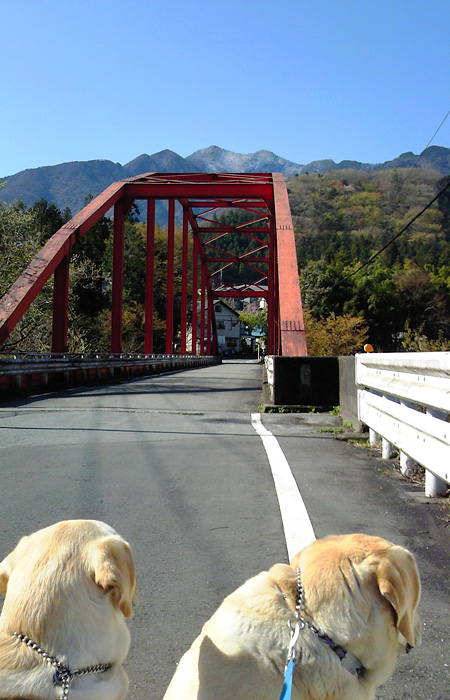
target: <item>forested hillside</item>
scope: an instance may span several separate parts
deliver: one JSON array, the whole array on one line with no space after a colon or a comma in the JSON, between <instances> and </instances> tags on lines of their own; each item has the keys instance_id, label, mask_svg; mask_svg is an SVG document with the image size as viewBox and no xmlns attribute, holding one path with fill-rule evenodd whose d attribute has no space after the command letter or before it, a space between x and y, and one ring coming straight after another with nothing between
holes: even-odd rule
<instances>
[{"instance_id":1,"label":"forested hillside","mask_svg":"<svg viewBox=\"0 0 450 700\"><path fill-rule=\"evenodd\" d=\"M287 181L296 238L302 294L307 317L317 327L317 321L329 319L329 315L359 317L367 327L366 338L376 349L386 351L407 349L411 350L442 349L449 347L450 329L450 197L449 190L392 244L388 244L433 198L446 182L437 172L421 169L396 169L382 172L366 173L350 170L297 176ZM372 263L362 268L374 256ZM386 245L384 252L376 255Z\"/></svg>"},{"instance_id":2,"label":"forested hillside","mask_svg":"<svg viewBox=\"0 0 450 700\"><path fill-rule=\"evenodd\" d=\"M287 181L294 224L309 350L311 354L343 354L362 350L364 342L370 342L378 351L450 349L450 188L393 243L388 244L432 199L447 181L439 173L424 169L397 169L372 172L350 170L298 175ZM112 241L110 220L103 218L75 248L71 266L69 349L74 352L107 351L109 346ZM42 245L71 216L68 210L63 211L41 199L32 206L0 203L0 296L4 294ZM142 351L144 338L145 227L132 213L126 223L126 247L124 303L124 351ZM2 350L48 350L51 330L51 287L49 283ZM165 285L167 247L165 230L157 230L155 308L155 351L164 351ZM175 296L175 324L180 318L180 294L178 278ZM227 224L237 223L243 212L231 211L225 215ZM176 260L181 261L181 233L176 231ZM227 245L243 245L238 235L226 237ZM242 280L250 281L247 268L241 266Z\"/></svg>"}]
</instances>

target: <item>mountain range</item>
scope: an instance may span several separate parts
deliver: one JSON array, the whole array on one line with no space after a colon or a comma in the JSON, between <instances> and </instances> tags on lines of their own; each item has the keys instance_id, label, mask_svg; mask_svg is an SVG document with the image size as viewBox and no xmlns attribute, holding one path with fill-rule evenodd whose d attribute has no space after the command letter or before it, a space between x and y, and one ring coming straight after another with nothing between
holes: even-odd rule
<instances>
[{"instance_id":1,"label":"mountain range","mask_svg":"<svg viewBox=\"0 0 450 700\"><path fill-rule=\"evenodd\" d=\"M307 173L323 173L335 170L353 169L367 172L386 169L419 167L435 170L443 176L450 175L450 148L432 146L424 150L420 156L407 152L390 161L378 164L372 164L349 160L336 163L332 160L320 160L305 164L296 163L278 156L270 151L262 150L249 154L240 154L214 146L199 150L184 158L173 151L167 149L151 155L142 154L124 165L107 160L77 161L25 170L9 176L0 178L0 200L10 204L20 199L29 207L42 197L62 210L68 207L74 215L84 206L86 195L96 196L113 182L149 172L183 173L198 172L281 172L286 177Z\"/></svg>"}]
</instances>

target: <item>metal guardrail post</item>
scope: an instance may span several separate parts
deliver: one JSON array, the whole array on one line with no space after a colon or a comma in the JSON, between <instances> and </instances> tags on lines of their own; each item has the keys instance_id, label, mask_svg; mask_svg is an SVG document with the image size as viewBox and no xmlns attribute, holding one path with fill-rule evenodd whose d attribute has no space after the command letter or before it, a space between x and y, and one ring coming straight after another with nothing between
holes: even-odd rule
<instances>
[{"instance_id":1,"label":"metal guardrail post","mask_svg":"<svg viewBox=\"0 0 450 700\"><path fill-rule=\"evenodd\" d=\"M446 482L431 472L427 470L425 474L425 495L429 497L436 497L441 496L446 493L448 486ZM448 416L444 412L431 408L427 408L427 414L437 418L447 420Z\"/></svg>"},{"instance_id":2,"label":"metal guardrail post","mask_svg":"<svg viewBox=\"0 0 450 700\"><path fill-rule=\"evenodd\" d=\"M377 435L376 431L369 427L369 443L371 446L375 446L375 445L379 440L380 439L378 433Z\"/></svg>"},{"instance_id":3,"label":"metal guardrail post","mask_svg":"<svg viewBox=\"0 0 450 700\"><path fill-rule=\"evenodd\" d=\"M390 459L392 448L392 444L387 439L383 437L382 440L382 458L387 460Z\"/></svg>"}]
</instances>

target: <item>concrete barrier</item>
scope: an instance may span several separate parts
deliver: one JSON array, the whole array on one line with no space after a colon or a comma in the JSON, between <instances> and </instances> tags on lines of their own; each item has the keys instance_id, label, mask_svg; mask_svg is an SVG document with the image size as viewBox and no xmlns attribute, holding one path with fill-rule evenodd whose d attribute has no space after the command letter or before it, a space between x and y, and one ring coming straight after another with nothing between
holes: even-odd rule
<instances>
[{"instance_id":1,"label":"concrete barrier","mask_svg":"<svg viewBox=\"0 0 450 700\"><path fill-rule=\"evenodd\" d=\"M356 363L355 356L339 356L339 399L340 415L343 421L350 424L356 432L364 432L366 426L359 420L358 413L358 402L357 389L355 379L355 367Z\"/></svg>"},{"instance_id":2,"label":"concrete barrier","mask_svg":"<svg viewBox=\"0 0 450 700\"><path fill-rule=\"evenodd\" d=\"M0 356L0 397L9 398L23 394L60 390L70 386L117 381L128 378L182 369L186 369L221 363L221 358L213 356L169 355L137 355L125 354L104 356L98 355L46 355L31 354L18 356Z\"/></svg>"},{"instance_id":3,"label":"concrete barrier","mask_svg":"<svg viewBox=\"0 0 450 700\"><path fill-rule=\"evenodd\" d=\"M265 372L267 384L267 402L265 401L266 410L271 407L288 406L299 409L317 408L321 410L329 410L339 404L339 368L338 357L301 357L265 356Z\"/></svg>"}]
</instances>

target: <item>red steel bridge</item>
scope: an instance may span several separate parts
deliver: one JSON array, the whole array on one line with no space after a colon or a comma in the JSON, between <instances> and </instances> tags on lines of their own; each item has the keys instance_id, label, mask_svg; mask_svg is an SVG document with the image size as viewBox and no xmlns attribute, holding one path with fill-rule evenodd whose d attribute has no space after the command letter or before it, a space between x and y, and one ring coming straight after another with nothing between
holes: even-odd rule
<instances>
[{"instance_id":1,"label":"red steel bridge","mask_svg":"<svg viewBox=\"0 0 450 700\"><path fill-rule=\"evenodd\" d=\"M181 355L191 350L187 345L188 327L193 339L199 337L199 349L194 348L193 354L216 355L218 350L214 301L220 298L264 298L267 302L267 354L299 356L307 354L293 228L286 186L280 173L237 174L148 174L113 183L54 234L0 302L0 348L51 276L54 275L52 353L61 354L67 352L69 269L71 255L75 245L103 215L113 208L113 245L111 354L120 354L122 350L122 316L125 218L135 201L145 201L147 208L147 253L146 274L145 353L153 353L153 290L155 235L155 206L158 201L167 202L167 244L168 250L167 275L166 354L172 354L176 338ZM182 216L182 270L175 271L174 252L176 217ZM223 244L229 234L244 236L249 243L244 254L231 254ZM174 283L181 276L181 329L174 329ZM220 222L220 214L232 209L245 211L244 223L226 225ZM252 282L243 284L231 281L235 266L244 266L252 271ZM224 271L228 282L223 283Z\"/></svg>"}]
</instances>

